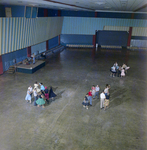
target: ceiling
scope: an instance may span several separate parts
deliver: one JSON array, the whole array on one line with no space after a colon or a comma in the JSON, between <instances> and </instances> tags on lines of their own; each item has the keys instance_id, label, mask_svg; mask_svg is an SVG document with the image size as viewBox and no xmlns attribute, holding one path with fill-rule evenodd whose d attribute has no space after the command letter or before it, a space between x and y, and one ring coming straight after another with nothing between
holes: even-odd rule
<instances>
[{"instance_id":1,"label":"ceiling","mask_svg":"<svg viewBox=\"0 0 147 150\"><path fill-rule=\"evenodd\" d=\"M134 12L147 13L147 0L0 0L0 4L9 5L22 5L36 7L40 7L52 9L66 10L81 11L95 11L120 12Z\"/></svg>"}]
</instances>

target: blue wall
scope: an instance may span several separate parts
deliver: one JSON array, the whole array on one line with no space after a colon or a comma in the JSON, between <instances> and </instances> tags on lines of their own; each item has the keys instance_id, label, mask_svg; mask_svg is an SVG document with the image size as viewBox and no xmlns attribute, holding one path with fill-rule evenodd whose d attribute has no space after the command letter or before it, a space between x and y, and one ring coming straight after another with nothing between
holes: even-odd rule
<instances>
[{"instance_id":1,"label":"blue wall","mask_svg":"<svg viewBox=\"0 0 147 150\"><path fill-rule=\"evenodd\" d=\"M48 17L58 16L58 10L48 9Z\"/></svg>"},{"instance_id":2,"label":"blue wall","mask_svg":"<svg viewBox=\"0 0 147 150\"><path fill-rule=\"evenodd\" d=\"M116 12L118 13L112 12L99 12L81 11L72 11L60 10L60 15L62 16L79 17L89 17L106 18L118 18L131 19L132 15L132 13L122 13ZM30 18L31 16L31 7L26 6L26 14L24 14L25 12L25 6L9 5L0 5L0 17L5 17L5 7L11 7L12 13L12 17L23 17ZM54 9L47 9L48 12L47 16L49 17L53 17L58 16L58 10ZM139 13L134 13L134 19L147 19L147 14ZM47 8L38 8L38 17L44 17L44 9L46 9ZM32 18L36 18L37 14L37 7L32 7Z\"/></svg>"},{"instance_id":3,"label":"blue wall","mask_svg":"<svg viewBox=\"0 0 147 150\"><path fill-rule=\"evenodd\" d=\"M49 40L48 41L48 45L49 49L53 48L57 46L58 46L58 36L57 36Z\"/></svg>"},{"instance_id":4,"label":"blue wall","mask_svg":"<svg viewBox=\"0 0 147 150\"><path fill-rule=\"evenodd\" d=\"M61 34L78 34L93 35L95 34L95 30L103 30L104 26L116 26L133 27L147 27L147 20L135 19L125 19L107 18L96 18L78 17L64 17L62 30Z\"/></svg>"},{"instance_id":5,"label":"blue wall","mask_svg":"<svg viewBox=\"0 0 147 150\"><path fill-rule=\"evenodd\" d=\"M24 14L25 6L21 6L11 5L5 5L4 8L5 10L5 7L11 7L12 17L24 17Z\"/></svg>"},{"instance_id":6,"label":"blue wall","mask_svg":"<svg viewBox=\"0 0 147 150\"><path fill-rule=\"evenodd\" d=\"M3 71L7 71L8 70L10 66L14 65L13 60L13 58L14 60L15 58L17 63L25 59L26 57L27 59L27 49L25 48L14 52L13 52L2 55L2 61L3 67Z\"/></svg>"},{"instance_id":7,"label":"blue wall","mask_svg":"<svg viewBox=\"0 0 147 150\"><path fill-rule=\"evenodd\" d=\"M41 53L45 51L46 51L46 42L41 42L41 43L31 46L31 54L33 54L34 52L35 55L39 53Z\"/></svg>"},{"instance_id":8,"label":"blue wall","mask_svg":"<svg viewBox=\"0 0 147 150\"><path fill-rule=\"evenodd\" d=\"M5 17L5 7L2 5L0 5L0 17Z\"/></svg>"},{"instance_id":9,"label":"blue wall","mask_svg":"<svg viewBox=\"0 0 147 150\"><path fill-rule=\"evenodd\" d=\"M95 12L81 11L68 11L62 10L61 12L61 16L68 16L81 17L95 17Z\"/></svg>"},{"instance_id":10,"label":"blue wall","mask_svg":"<svg viewBox=\"0 0 147 150\"><path fill-rule=\"evenodd\" d=\"M11 5L0 5L0 17L6 17L5 10L6 7L10 7L11 8L12 16L13 17L24 17L25 16L27 18L36 18L37 16L37 7L26 7L26 11L25 8L25 6L21 6ZM32 17L31 14L31 8L32 10Z\"/></svg>"},{"instance_id":11,"label":"blue wall","mask_svg":"<svg viewBox=\"0 0 147 150\"><path fill-rule=\"evenodd\" d=\"M60 44L63 45L70 44L85 45L92 45L93 43L93 35L74 35L66 34L62 35L61 33L60 38Z\"/></svg>"}]
</instances>

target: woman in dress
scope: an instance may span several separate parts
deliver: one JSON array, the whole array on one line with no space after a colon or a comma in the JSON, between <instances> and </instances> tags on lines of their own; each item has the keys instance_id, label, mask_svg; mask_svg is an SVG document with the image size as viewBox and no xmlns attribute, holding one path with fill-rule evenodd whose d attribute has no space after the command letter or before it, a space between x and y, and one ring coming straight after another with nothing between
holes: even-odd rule
<instances>
[{"instance_id":1,"label":"woman in dress","mask_svg":"<svg viewBox=\"0 0 147 150\"><path fill-rule=\"evenodd\" d=\"M50 88L49 95L49 99L50 97L53 101L54 99L57 95L53 92L52 85Z\"/></svg>"},{"instance_id":2,"label":"woman in dress","mask_svg":"<svg viewBox=\"0 0 147 150\"><path fill-rule=\"evenodd\" d=\"M34 83L34 90L36 88L38 94L40 91L41 91L39 87L39 85L37 81Z\"/></svg>"},{"instance_id":3,"label":"woman in dress","mask_svg":"<svg viewBox=\"0 0 147 150\"><path fill-rule=\"evenodd\" d=\"M41 107L44 108L45 101L44 100L44 96L42 94L40 99L40 96L36 102L37 103L37 107L43 106Z\"/></svg>"},{"instance_id":4,"label":"woman in dress","mask_svg":"<svg viewBox=\"0 0 147 150\"><path fill-rule=\"evenodd\" d=\"M105 99L104 104L104 110L107 110L105 109L109 107L109 99Z\"/></svg>"},{"instance_id":5,"label":"woman in dress","mask_svg":"<svg viewBox=\"0 0 147 150\"><path fill-rule=\"evenodd\" d=\"M45 95L45 98L48 104L49 104L49 91L47 87L46 86L44 91Z\"/></svg>"},{"instance_id":6,"label":"woman in dress","mask_svg":"<svg viewBox=\"0 0 147 150\"><path fill-rule=\"evenodd\" d=\"M30 101L31 104L31 93L29 88L28 88L26 97L25 98L25 99L28 103Z\"/></svg>"},{"instance_id":7,"label":"woman in dress","mask_svg":"<svg viewBox=\"0 0 147 150\"><path fill-rule=\"evenodd\" d=\"M123 68L121 71L121 77L125 77L125 70Z\"/></svg>"}]
</instances>

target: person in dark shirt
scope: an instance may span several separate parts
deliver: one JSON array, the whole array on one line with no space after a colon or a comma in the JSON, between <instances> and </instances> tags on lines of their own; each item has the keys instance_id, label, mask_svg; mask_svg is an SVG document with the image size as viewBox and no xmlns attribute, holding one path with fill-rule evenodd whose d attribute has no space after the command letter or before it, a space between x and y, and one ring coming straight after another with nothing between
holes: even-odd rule
<instances>
[{"instance_id":1,"label":"person in dark shirt","mask_svg":"<svg viewBox=\"0 0 147 150\"><path fill-rule=\"evenodd\" d=\"M83 107L87 109L88 109L88 92L84 98L84 101L82 103Z\"/></svg>"},{"instance_id":2,"label":"person in dark shirt","mask_svg":"<svg viewBox=\"0 0 147 150\"><path fill-rule=\"evenodd\" d=\"M50 97L53 101L54 99L57 95L53 92L52 85L50 88L49 95L49 99Z\"/></svg>"},{"instance_id":3,"label":"person in dark shirt","mask_svg":"<svg viewBox=\"0 0 147 150\"><path fill-rule=\"evenodd\" d=\"M44 94L45 94L45 98L48 104L49 104L49 91L47 87L45 87Z\"/></svg>"}]
</instances>

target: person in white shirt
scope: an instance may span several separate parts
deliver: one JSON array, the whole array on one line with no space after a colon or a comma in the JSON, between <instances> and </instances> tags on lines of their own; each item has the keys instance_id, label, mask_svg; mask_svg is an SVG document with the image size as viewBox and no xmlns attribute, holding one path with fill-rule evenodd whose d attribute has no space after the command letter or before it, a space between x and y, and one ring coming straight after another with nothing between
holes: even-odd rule
<instances>
[{"instance_id":1,"label":"person in white shirt","mask_svg":"<svg viewBox=\"0 0 147 150\"><path fill-rule=\"evenodd\" d=\"M34 99L34 106L37 106L36 102L38 98L37 90L36 87L33 91Z\"/></svg>"},{"instance_id":2,"label":"person in white shirt","mask_svg":"<svg viewBox=\"0 0 147 150\"><path fill-rule=\"evenodd\" d=\"M100 95L100 108L102 109L104 106L104 102L106 97L104 93L104 90Z\"/></svg>"},{"instance_id":3,"label":"person in white shirt","mask_svg":"<svg viewBox=\"0 0 147 150\"><path fill-rule=\"evenodd\" d=\"M100 89L98 85L95 87L95 94L93 98L95 98L97 96L98 99L99 95L99 91Z\"/></svg>"}]
</instances>

